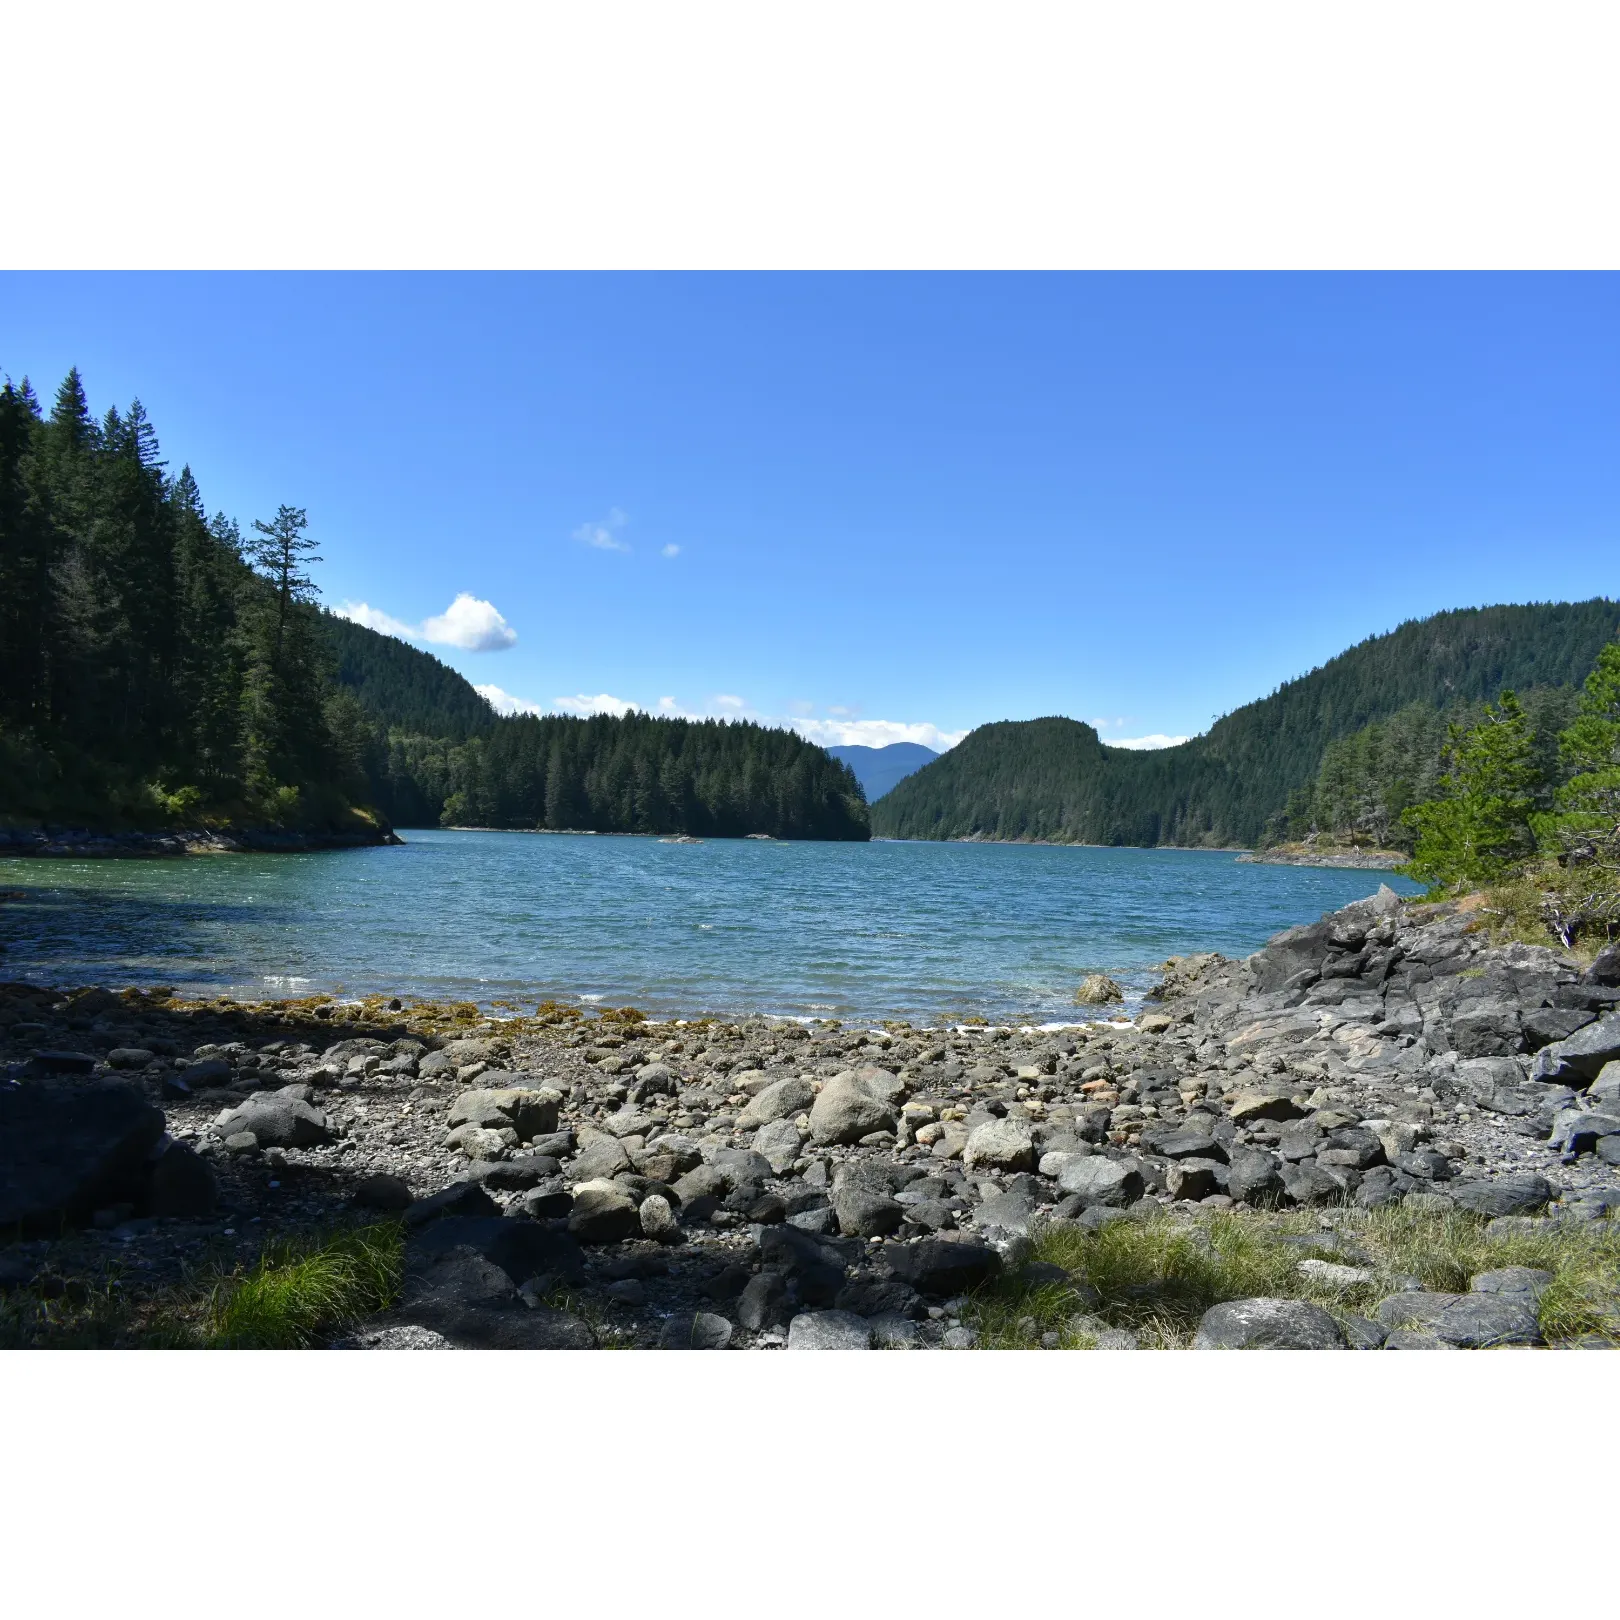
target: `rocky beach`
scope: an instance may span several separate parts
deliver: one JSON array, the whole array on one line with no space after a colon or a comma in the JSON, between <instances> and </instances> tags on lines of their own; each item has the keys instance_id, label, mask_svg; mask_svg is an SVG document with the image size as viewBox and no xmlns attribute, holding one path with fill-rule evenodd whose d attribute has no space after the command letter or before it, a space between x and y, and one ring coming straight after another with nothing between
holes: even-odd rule
<instances>
[{"instance_id":1,"label":"rocky beach","mask_svg":"<svg viewBox=\"0 0 1620 1620\"><path fill-rule=\"evenodd\" d=\"M970 1348L976 1346L1463 1348L1620 1342L1620 1279L1609 1244L1620 1199L1620 954L1611 945L1588 965L1544 946L1492 945L1477 903L1404 904L1387 888L1236 960L1210 955L1170 959L1149 1010L1062 1029L855 1027L765 1019L649 1023L629 1008L588 1018L567 1007L493 1018L471 1005L183 1002L162 990L0 988L6 1078L0 1082L0 1285L15 1342L48 1342L51 1327L114 1305L126 1325L203 1278L240 1273L276 1247L356 1228L384 1230L398 1247L399 1278L385 1307L320 1341L356 1348ZM1255 1241L1286 1262L1287 1289L1213 1301L1195 1319L1155 1311L1154 1278L1111 1292L1103 1260L1127 1240L1197 1257ZM1393 1219L1467 1237L1474 1259L1443 1288L1379 1250ZM1574 1242L1615 1292L1588 1298L1577 1332L1559 1328L1560 1262L1522 1263Z\"/></svg>"}]
</instances>

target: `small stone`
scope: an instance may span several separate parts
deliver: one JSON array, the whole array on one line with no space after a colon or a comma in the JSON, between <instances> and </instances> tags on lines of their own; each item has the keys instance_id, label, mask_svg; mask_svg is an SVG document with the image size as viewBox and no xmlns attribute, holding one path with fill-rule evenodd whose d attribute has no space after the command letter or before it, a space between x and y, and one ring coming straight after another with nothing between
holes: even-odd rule
<instances>
[{"instance_id":1,"label":"small stone","mask_svg":"<svg viewBox=\"0 0 1620 1620\"><path fill-rule=\"evenodd\" d=\"M359 1207L382 1212L401 1212L408 1208L414 1200L407 1182L393 1174L379 1173L365 1178L357 1184L352 1195L352 1202Z\"/></svg>"},{"instance_id":2,"label":"small stone","mask_svg":"<svg viewBox=\"0 0 1620 1620\"><path fill-rule=\"evenodd\" d=\"M660 1334L659 1349L723 1350L730 1347L734 1325L726 1318L709 1312L697 1312L690 1315L679 1315L666 1322Z\"/></svg>"},{"instance_id":3,"label":"small stone","mask_svg":"<svg viewBox=\"0 0 1620 1620\"><path fill-rule=\"evenodd\" d=\"M661 1243L673 1243L680 1240L681 1228L670 1202L662 1194L652 1194L641 1201L638 1213L639 1222L643 1235Z\"/></svg>"}]
</instances>

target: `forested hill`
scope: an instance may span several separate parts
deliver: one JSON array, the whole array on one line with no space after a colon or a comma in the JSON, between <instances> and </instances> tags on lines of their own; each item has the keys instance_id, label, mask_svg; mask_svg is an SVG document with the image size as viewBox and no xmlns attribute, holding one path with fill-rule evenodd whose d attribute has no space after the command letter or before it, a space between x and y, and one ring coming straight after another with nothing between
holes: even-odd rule
<instances>
[{"instance_id":1,"label":"forested hill","mask_svg":"<svg viewBox=\"0 0 1620 1620\"><path fill-rule=\"evenodd\" d=\"M884 837L1028 839L1105 844L1255 846L1282 817L1291 795L1313 782L1329 744L1417 703L1444 709L1494 698L1503 688L1577 687L1620 622L1620 603L1599 597L1584 603L1498 606L1445 612L1360 643L1312 672L1220 719L1207 734L1174 748L1143 752L1107 748L1089 725L1061 718L994 724L977 729L952 751L903 781L873 807L873 834Z\"/></svg>"},{"instance_id":2,"label":"forested hill","mask_svg":"<svg viewBox=\"0 0 1620 1620\"><path fill-rule=\"evenodd\" d=\"M500 718L457 672L418 649L322 611L309 567L320 560L304 511L288 506L245 531L222 513L209 518L190 468L171 474L140 403L93 417L77 371L64 380L48 413L25 382L0 384L0 823L90 828L271 827L375 839L384 826L463 821L510 827L866 839L867 807L848 769L796 735L745 725L650 718Z\"/></svg>"},{"instance_id":3,"label":"forested hill","mask_svg":"<svg viewBox=\"0 0 1620 1620\"><path fill-rule=\"evenodd\" d=\"M488 733L497 719L489 704L466 679L433 656L397 639L328 613L323 616L324 630L335 659L333 672L338 683L352 692L373 719L390 729L457 740Z\"/></svg>"}]
</instances>

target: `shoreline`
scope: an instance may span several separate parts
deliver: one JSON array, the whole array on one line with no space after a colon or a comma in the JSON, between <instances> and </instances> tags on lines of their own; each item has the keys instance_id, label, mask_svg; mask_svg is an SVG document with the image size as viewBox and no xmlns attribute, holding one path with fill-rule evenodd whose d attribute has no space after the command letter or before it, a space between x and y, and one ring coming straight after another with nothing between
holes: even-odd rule
<instances>
[{"instance_id":1,"label":"shoreline","mask_svg":"<svg viewBox=\"0 0 1620 1620\"><path fill-rule=\"evenodd\" d=\"M404 845L405 840L389 827L366 832L298 831L271 828L183 829L154 832L100 832L87 829L49 827L37 829L0 828L0 858L155 859L250 853L303 853L316 851Z\"/></svg>"},{"instance_id":2,"label":"shoreline","mask_svg":"<svg viewBox=\"0 0 1620 1620\"><path fill-rule=\"evenodd\" d=\"M1272 849L1241 853L1237 858L1241 864L1270 864L1333 869L1396 871L1411 860L1411 856L1404 851L1384 850L1332 849L1319 851L1287 846Z\"/></svg>"},{"instance_id":3,"label":"shoreline","mask_svg":"<svg viewBox=\"0 0 1620 1620\"><path fill-rule=\"evenodd\" d=\"M0 985L0 1113L60 1096L85 1131L89 1102L106 1103L109 1133L133 1119L158 1142L126 1160L119 1185L25 1132L47 1128L7 1116L0 1131L4 1218L20 1241L0 1242L6 1319L47 1331L70 1283L88 1301L106 1297L108 1275L131 1295L105 1343L139 1343L139 1316L218 1267L242 1276L276 1245L322 1242L333 1230L366 1230L397 1251L399 1277L385 1304L308 1342L363 1348L1181 1348L1218 1331L1240 1334L1232 1347L1475 1348L1498 1343L1620 1343L1620 1298L1538 1321L1533 1302L1478 1293L1578 1269L1620 1240L1620 1168L1594 1149L1620 1140L1594 1079L1611 1048L1620 1056L1620 983L1546 946L1491 948L1467 905L1404 905L1389 890L1277 936L1243 963L1212 954L1171 959L1155 998L1133 1021L1106 1017L1067 1029L808 1026L767 1017L654 1023L622 1010L541 1005L534 1013L491 1019L470 1004L336 1003L324 996L270 1004ZM1158 1316L1089 1273L1093 1245L1141 1230L1146 1264L1177 1234L1219 1233L1239 1221L1273 1257L1284 1337L1242 1339L1244 1317L1213 1301ZM1447 1246L1467 1238L1475 1293ZM24 1164L52 1166L49 1185L8 1173ZM1433 1268L1425 1288L1396 1274Z\"/></svg>"}]
</instances>

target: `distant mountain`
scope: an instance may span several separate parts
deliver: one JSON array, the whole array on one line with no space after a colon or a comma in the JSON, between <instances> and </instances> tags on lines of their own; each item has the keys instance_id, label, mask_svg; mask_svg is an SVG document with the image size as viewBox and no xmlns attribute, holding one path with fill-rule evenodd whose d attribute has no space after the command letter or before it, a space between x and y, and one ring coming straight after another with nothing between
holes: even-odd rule
<instances>
[{"instance_id":1,"label":"distant mountain","mask_svg":"<svg viewBox=\"0 0 1620 1620\"><path fill-rule=\"evenodd\" d=\"M1177 747L1141 752L1106 747L1089 725L1061 717L981 726L939 759L907 778L872 810L872 832L877 837L932 839L978 838L1125 845L1255 846L1283 829L1290 795L1312 783L1329 744L1417 703L1444 709L1495 698L1502 689L1578 687L1620 622L1620 603L1597 597L1587 602L1495 606L1441 613L1363 642L1309 673L1222 718L1205 734Z\"/></svg>"},{"instance_id":2,"label":"distant mountain","mask_svg":"<svg viewBox=\"0 0 1620 1620\"><path fill-rule=\"evenodd\" d=\"M921 744L902 742L878 747L859 745L843 745L826 748L826 752L848 765L860 783L869 805L890 791L900 782L940 756Z\"/></svg>"}]
</instances>

